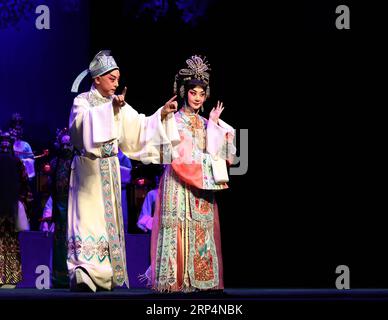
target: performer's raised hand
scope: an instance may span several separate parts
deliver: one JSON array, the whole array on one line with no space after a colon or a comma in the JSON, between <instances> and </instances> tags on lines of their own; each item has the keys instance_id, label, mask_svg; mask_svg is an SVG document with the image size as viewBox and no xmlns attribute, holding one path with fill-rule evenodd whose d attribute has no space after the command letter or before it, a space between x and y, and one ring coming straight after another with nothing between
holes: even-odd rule
<instances>
[{"instance_id":1,"label":"performer's raised hand","mask_svg":"<svg viewBox=\"0 0 388 320\"><path fill-rule=\"evenodd\" d=\"M118 112L120 108L124 106L125 104L125 96L127 91L127 87L125 87L122 92L121 95L115 95L113 99L112 104L115 109L115 112Z\"/></svg>"},{"instance_id":2,"label":"performer's raised hand","mask_svg":"<svg viewBox=\"0 0 388 320\"><path fill-rule=\"evenodd\" d=\"M223 110L224 110L223 103L219 101L217 101L217 104L215 108L214 106L210 113L209 117L213 122L218 123L219 118Z\"/></svg>"},{"instance_id":3,"label":"performer's raised hand","mask_svg":"<svg viewBox=\"0 0 388 320\"><path fill-rule=\"evenodd\" d=\"M177 101L175 101L175 100L177 96L178 95L174 95L171 99L166 102L162 109L161 113L162 121L169 113L177 111L178 105Z\"/></svg>"}]
</instances>

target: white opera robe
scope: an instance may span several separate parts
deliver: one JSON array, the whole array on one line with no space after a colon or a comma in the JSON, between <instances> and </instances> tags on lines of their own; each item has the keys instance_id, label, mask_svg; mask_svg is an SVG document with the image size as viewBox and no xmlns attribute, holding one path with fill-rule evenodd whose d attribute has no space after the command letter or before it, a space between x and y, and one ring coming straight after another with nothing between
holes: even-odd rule
<instances>
[{"instance_id":1,"label":"white opera robe","mask_svg":"<svg viewBox=\"0 0 388 320\"><path fill-rule=\"evenodd\" d=\"M172 112L161 122L161 107L150 117L140 114L127 104L115 116L112 104L112 98L105 98L92 86L91 91L80 94L76 97L70 114L69 125L72 141L78 153L74 158L72 163L69 192L68 213L68 265L70 280L74 277L76 267L84 268L97 286L110 291L114 286L126 284L129 288L129 283L126 266L125 241L121 206L120 165L117 157L118 147L131 159L139 160L145 163L160 163L160 146L163 145L163 150L169 149L179 143L179 135L174 117Z\"/></svg>"}]
</instances>

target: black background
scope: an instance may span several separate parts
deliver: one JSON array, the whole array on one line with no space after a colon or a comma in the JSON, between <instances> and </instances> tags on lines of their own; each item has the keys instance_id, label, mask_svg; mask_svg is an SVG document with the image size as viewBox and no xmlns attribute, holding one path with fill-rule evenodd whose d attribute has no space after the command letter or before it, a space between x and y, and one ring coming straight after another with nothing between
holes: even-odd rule
<instances>
[{"instance_id":1,"label":"black background","mask_svg":"<svg viewBox=\"0 0 388 320\"><path fill-rule=\"evenodd\" d=\"M174 76L187 57L195 54L206 55L212 67L211 95L205 115L219 98L225 103L223 119L237 129L249 129L249 168L246 175L231 177L230 189L218 195L220 213L226 287L335 288L336 267L345 263L351 270L351 288L386 287L388 283L385 258L387 238L384 217L387 211L384 199L386 192L386 168L383 163L385 149L382 112L385 100L380 99L385 74L382 69L384 58L383 44L384 16L378 5L372 2L359 4L349 1L321 1L283 3L213 1L206 16L194 26L183 23L174 9L156 22L146 15L137 20L124 8L132 1L89 1L87 25L89 36L88 58L79 59L87 62L101 49L110 49L121 69L121 88L128 86L127 102L140 111L149 114L171 97ZM335 25L335 7L346 3L351 9L351 30L336 30ZM80 90L88 90L88 84L83 83ZM71 61L66 61L68 66L74 69ZM32 137L38 144L40 137Z\"/></svg>"}]
</instances>

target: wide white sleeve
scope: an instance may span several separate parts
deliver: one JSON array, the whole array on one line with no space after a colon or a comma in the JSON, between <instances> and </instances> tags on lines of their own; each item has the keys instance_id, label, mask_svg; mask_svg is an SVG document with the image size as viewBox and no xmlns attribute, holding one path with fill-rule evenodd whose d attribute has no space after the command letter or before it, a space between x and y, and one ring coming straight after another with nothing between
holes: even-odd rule
<instances>
[{"instance_id":1,"label":"wide white sleeve","mask_svg":"<svg viewBox=\"0 0 388 320\"><path fill-rule=\"evenodd\" d=\"M235 134L235 130L229 125L223 121L219 119L218 125L211 120L208 121L207 128L207 141L206 148L208 153L215 157L220 157L226 160L232 159L236 152L236 148L233 143L234 138Z\"/></svg>"},{"instance_id":2,"label":"wide white sleeve","mask_svg":"<svg viewBox=\"0 0 388 320\"><path fill-rule=\"evenodd\" d=\"M147 163L160 163L161 157L161 145L164 148L170 148L178 144L180 140L179 134L175 120L175 117L170 113L162 122L161 117L161 112L162 108L160 108L152 115L147 118L144 114L140 114L130 106L126 105L120 110L120 120L122 123L122 130L119 145L124 154L125 154L130 158Z\"/></svg>"},{"instance_id":3,"label":"wide white sleeve","mask_svg":"<svg viewBox=\"0 0 388 320\"><path fill-rule=\"evenodd\" d=\"M101 144L118 138L119 133L118 131L113 109L111 102L92 107L90 105L86 98L78 95L74 100L73 106L70 114L69 125L73 144L80 150L84 147L87 152L98 154L98 149Z\"/></svg>"},{"instance_id":4,"label":"wide white sleeve","mask_svg":"<svg viewBox=\"0 0 388 320\"><path fill-rule=\"evenodd\" d=\"M111 140L118 138L118 133L115 125L114 110L111 102L110 102L91 108L89 112L89 120L92 127L92 140L94 144L104 143Z\"/></svg>"}]
</instances>

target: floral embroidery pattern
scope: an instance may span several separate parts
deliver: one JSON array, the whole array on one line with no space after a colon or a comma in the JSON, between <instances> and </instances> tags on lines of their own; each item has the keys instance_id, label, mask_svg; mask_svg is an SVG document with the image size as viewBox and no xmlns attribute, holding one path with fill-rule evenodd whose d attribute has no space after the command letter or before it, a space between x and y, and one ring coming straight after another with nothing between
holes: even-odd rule
<instances>
[{"instance_id":1,"label":"floral embroidery pattern","mask_svg":"<svg viewBox=\"0 0 388 320\"><path fill-rule=\"evenodd\" d=\"M87 98L87 99L91 106L96 106L110 102L111 100L108 98L101 97L95 94L92 93L94 92L89 92Z\"/></svg>"},{"instance_id":2,"label":"floral embroidery pattern","mask_svg":"<svg viewBox=\"0 0 388 320\"><path fill-rule=\"evenodd\" d=\"M201 227L198 223L195 228L196 237L196 241L194 245L195 247L195 253L193 258L194 272L194 277L196 281L208 281L213 280L214 276L213 263L213 256L211 250L210 237L208 232L205 228L201 228Z\"/></svg>"},{"instance_id":3,"label":"floral embroidery pattern","mask_svg":"<svg viewBox=\"0 0 388 320\"><path fill-rule=\"evenodd\" d=\"M103 196L105 211L106 230L108 235L109 246L111 255L110 257L112 265L114 281L121 286L126 279L125 274L126 274L125 257L124 251L125 247L124 241L122 239L119 235L119 230L123 230L122 223L120 217L121 215L120 196L117 189L119 185L118 182L117 168L116 163L117 160L114 156L109 158L104 158L100 159L100 168L101 180L103 191ZM118 226L113 214L113 205L112 188L114 193L117 204L116 208L118 212Z\"/></svg>"},{"instance_id":4,"label":"floral embroidery pattern","mask_svg":"<svg viewBox=\"0 0 388 320\"><path fill-rule=\"evenodd\" d=\"M71 237L68 242L68 260L72 255L77 260L80 256L88 261L92 260L93 258L97 258L100 263L101 263L108 257L109 260L109 245L107 241L104 236L100 236L97 242L93 236L89 235L85 240L82 240L80 236Z\"/></svg>"},{"instance_id":5,"label":"floral embroidery pattern","mask_svg":"<svg viewBox=\"0 0 388 320\"><path fill-rule=\"evenodd\" d=\"M214 240L214 194L208 191L191 188L179 180L171 167L167 167L161 181L163 187L161 190L162 198L161 208L162 212L161 217L161 228L159 234L157 247L156 276L156 287L160 290L169 290L176 287L178 283L177 271L178 260L178 245L183 246L183 254L187 256L187 269L188 275L184 275L183 283L179 289L186 291L190 291L194 288L205 289L216 287L219 283L219 270L216 248ZM188 241L189 252L185 252L185 244L178 244L178 234L183 229L189 232L181 241Z\"/></svg>"}]
</instances>

